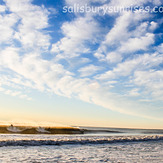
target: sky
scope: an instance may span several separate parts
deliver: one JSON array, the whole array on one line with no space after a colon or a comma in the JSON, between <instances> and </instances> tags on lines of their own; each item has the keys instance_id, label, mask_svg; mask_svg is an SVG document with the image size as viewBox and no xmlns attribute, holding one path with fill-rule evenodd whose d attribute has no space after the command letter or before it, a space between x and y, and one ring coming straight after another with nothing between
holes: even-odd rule
<instances>
[{"instance_id":1,"label":"sky","mask_svg":"<svg viewBox=\"0 0 163 163\"><path fill-rule=\"evenodd\" d=\"M137 1L133 0L66 0L0 0L0 123L13 122L50 124L59 125L117 127L144 128L163 128L163 24L163 9L161 0L141 0Z\"/></svg>"}]
</instances>

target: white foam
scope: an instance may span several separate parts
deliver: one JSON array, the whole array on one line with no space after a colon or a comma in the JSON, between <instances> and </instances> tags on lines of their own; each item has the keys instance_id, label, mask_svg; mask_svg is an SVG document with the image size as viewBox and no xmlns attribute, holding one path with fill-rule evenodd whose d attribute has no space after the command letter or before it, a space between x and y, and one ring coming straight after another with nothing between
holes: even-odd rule
<instances>
[{"instance_id":1,"label":"white foam","mask_svg":"<svg viewBox=\"0 0 163 163\"><path fill-rule=\"evenodd\" d=\"M41 127L39 127L35 130L41 133L51 133L48 131L44 129L46 128Z\"/></svg>"},{"instance_id":2,"label":"white foam","mask_svg":"<svg viewBox=\"0 0 163 163\"><path fill-rule=\"evenodd\" d=\"M23 131L18 128L14 126L9 126L11 127L7 127L7 130L11 132L17 133L18 132L19 132Z\"/></svg>"},{"instance_id":3,"label":"white foam","mask_svg":"<svg viewBox=\"0 0 163 163\"><path fill-rule=\"evenodd\" d=\"M83 144L81 145L94 144L108 144L117 143L136 142L154 141L158 141L163 140L163 134L162 136L158 135L160 136L121 136L113 137L115 136L103 137L99 137L77 136L73 136L63 137L65 136L57 137L44 136L36 137L25 137L25 136L20 139L20 136L19 139L6 139L0 141L0 146L32 146L51 145L70 145L68 144L78 145Z\"/></svg>"}]
</instances>

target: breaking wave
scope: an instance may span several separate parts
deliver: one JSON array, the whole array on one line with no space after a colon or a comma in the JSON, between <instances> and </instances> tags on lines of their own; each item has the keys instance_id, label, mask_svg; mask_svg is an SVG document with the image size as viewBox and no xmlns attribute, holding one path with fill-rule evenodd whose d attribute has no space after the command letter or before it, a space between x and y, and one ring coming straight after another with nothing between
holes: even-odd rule
<instances>
[{"instance_id":1,"label":"breaking wave","mask_svg":"<svg viewBox=\"0 0 163 163\"><path fill-rule=\"evenodd\" d=\"M0 143L0 147L7 146L34 146L51 145L79 145L96 144L100 144L117 143L133 142L137 142L154 141L158 141L163 140L163 136L121 136L119 137L72 137L74 138L69 137L56 139L32 139L14 140L1 140Z\"/></svg>"}]
</instances>

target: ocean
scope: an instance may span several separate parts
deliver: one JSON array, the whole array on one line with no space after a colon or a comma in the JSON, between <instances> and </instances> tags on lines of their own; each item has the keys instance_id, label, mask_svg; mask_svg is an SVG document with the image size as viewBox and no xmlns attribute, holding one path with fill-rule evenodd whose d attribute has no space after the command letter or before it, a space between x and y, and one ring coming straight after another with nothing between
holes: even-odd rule
<instances>
[{"instance_id":1,"label":"ocean","mask_svg":"<svg viewBox=\"0 0 163 163\"><path fill-rule=\"evenodd\" d=\"M50 162L57 163L71 163L75 162L98 163L102 162L115 163L152 163L159 163L163 162L163 130L144 130L128 129L106 128L88 128L89 132L79 135L59 135L37 134L0 134L0 163L15 163L19 162L30 163L46 163Z\"/></svg>"}]
</instances>

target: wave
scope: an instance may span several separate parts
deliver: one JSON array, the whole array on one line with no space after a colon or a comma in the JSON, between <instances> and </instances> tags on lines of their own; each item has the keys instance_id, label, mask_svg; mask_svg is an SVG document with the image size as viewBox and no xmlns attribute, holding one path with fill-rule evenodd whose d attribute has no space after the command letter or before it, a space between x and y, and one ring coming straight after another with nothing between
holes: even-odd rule
<instances>
[{"instance_id":1,"label":"wave","mask_svg":"<svg viewBox=\"0 0 163 163\"><path fill-rule=\"evenodd\" d=\"M117 143L134 142L141 142L154 141L158 141L163 140L163 136L132 136L127 137L123 136L121 137L117 137L99 138L88 138L90 137L84 138L69 138L61 139L47 140L43 139L37 140L38 139L24 140L4 140L0 141L0 147L7 146L34 146L51 145L79 145L96 144L102 144Z\"/></svg>"},{"instance_id":2,"label":"wave","mask_svg":"<svg viewBox=\"0 0 163 163\"><path fill-rule=\"evenodd\" d=\"M19 128L12 126L6 128L9 132L18 133L22 131L22 130L19 129Z\"/></svg>"},{"instance_id":3,"label":"wave","mask_svg":"<svg viewBox=\"0 0 163 163\"><path fill-rule=\"evenodd\" d=\"M20 126L16 126L10 125L12 126L0 126L0 133L3 134L15 134L13 133L22 134L83 134L84 132L84 130L80 130L79 128L71 127L36 127Z\"/></svg>"},{"instance_id":4,"label":"wave","mask_svg":"<svg viewBox=\"0 0 163 163\"><path fill-rule=\"evenodd\" d=\"M50 132L46 130L46 129L42 127L38 127L36 130L37 132L44 133L50 133Z\"/></svg>"}]
</instances>

